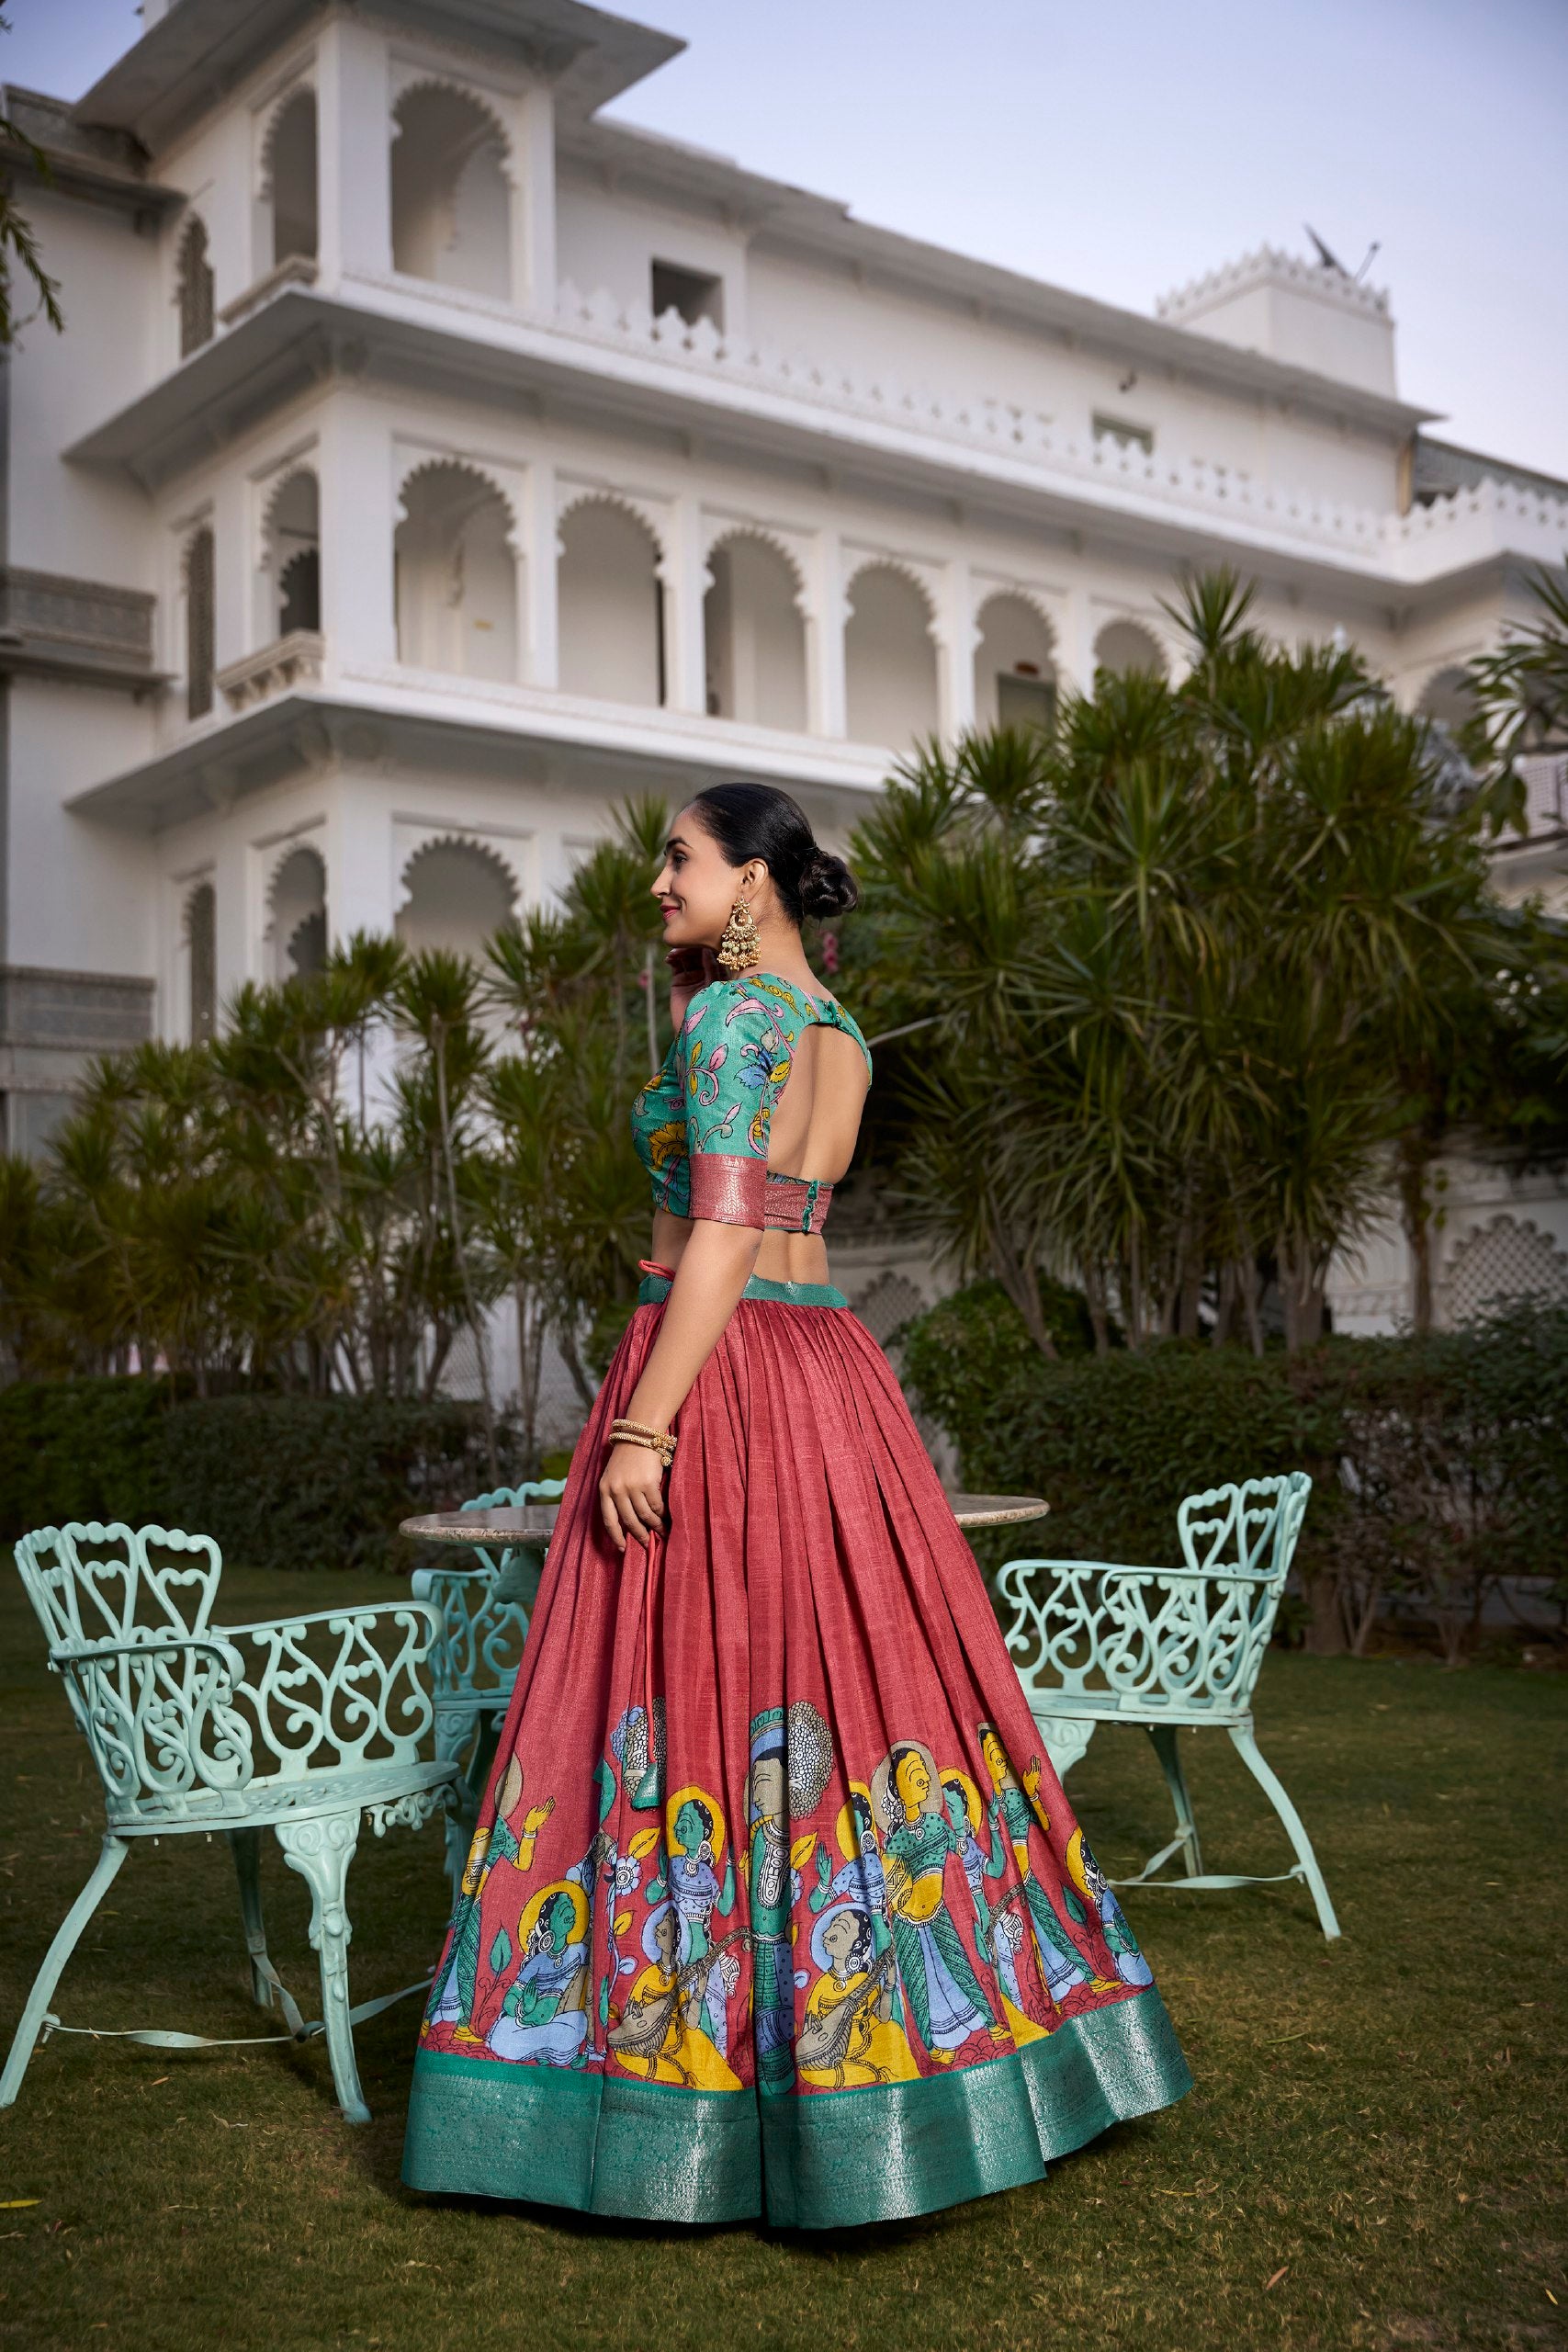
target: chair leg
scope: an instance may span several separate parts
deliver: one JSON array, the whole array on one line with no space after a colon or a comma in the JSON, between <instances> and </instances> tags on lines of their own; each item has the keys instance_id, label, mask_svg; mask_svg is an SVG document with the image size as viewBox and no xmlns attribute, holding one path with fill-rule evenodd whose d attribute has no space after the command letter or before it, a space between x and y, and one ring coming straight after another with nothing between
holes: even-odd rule
<instances>
[{"instance_id":1,"label":"chair leg","mask_svg":"<svg viewBox=\"0 0 1568 2352\"><path fill-rule=\"evenodd\" d=\"M260 1885L260 1830L254 1827L228 1832L235 1864L245 1940L250 1960L252 1997L258 2007L281 2013L291 2033L299 2031L304 2019L277 1973L266 1948Z\"/></svg>"},{"instance_id":2,"label":"chair leg","mask_svg":"<svg viewBox=\"0 0 1568 2352\"><path fill-rule=\"evenodd\" d=\"M1180 1842L1185 1873L1190 1879L1202 1874L1201 1846L1178 1746L1178 1729L1172 1725L1146 1725L1173 1802Z\"/></svg>"},{"instance_id":3,"label":"chair leg","mask_svg":"<svg viewBox=\"0 0 1568 2352\"><path fill-rule=\"evenodd\" d=\"M108 1832L103 1840L98 1860L89 1879L55 1935L36 1978L17 2027L0 2082L0 2109L11 2106L17 2098L44 2018L62 1974L85 1927L118 1874L129 1850L128 1842Z\"/></svg>"},{"instance_id":4,"label":"chair leg","mask_svg":"<svg viewBox=\"0 0 1568 2352\"><path fill-rule=\"evenodd\" d=\"M1319 1922L1326 1939L1337 1939L1341 1931L1310 1838L1284 1787L1259 1751L1250 1721L1227 1726L1234 1746L1272 1804L1284 1827L1315 1905Z\"/></svg>"},{"instance_id":5,"label":"chair leg","mask_svg":"<svg viewBox=\"0 0 1568 2352\"><path fill-rule=\"evenodd\" d=\"M347 1952L352 1932L346 1906L346 1873L356 1847L360 1817L357 1810L274 1825L288 1864L307 1881L313 1901L309 1938L319 1957L324 2027L334 2085L340 2106L348 2121L367 2122L370 2119L358 2077L349 2011Z\"/></svg>"}]
</instances>

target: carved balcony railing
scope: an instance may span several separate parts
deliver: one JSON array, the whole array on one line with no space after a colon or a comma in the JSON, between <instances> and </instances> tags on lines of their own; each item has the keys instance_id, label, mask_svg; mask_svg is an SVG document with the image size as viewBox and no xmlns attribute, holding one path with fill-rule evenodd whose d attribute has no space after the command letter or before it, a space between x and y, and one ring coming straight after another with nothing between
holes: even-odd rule
<instances>
[{"instance_id":1,"label":"carved balcony railing","mask_svg":"<svg viewBox=\"0 0 1568 2352\"><path fill-rule=\"evenodd\" d=\"M19 671L148 691L162 683L153 667L153 618L156 598L150 593L85 579L13 566L0 567L0 672Z\"/></svg>"},{"instance_id":2,"label":"carved balcony railing","mask_svg":"<svg viewBox=\"0 0 1568 2352\"><path fill-rule=\"evenodd\" d=\"M317 281L318 263L313 256L291 254L216 312L219 322L227 327L232 326L290 285L311 286Z\"/></svg>"},{"instance_id":3,"label":"carved balcony railing","mask_svg":"<svg viewBox=\"0 0 1568 2352\"><path fill-rule=\"evenodd\" d=\"M324 639L318 631L296 630L218 672L215 680L231 709L237 712L271 698L300 683L320 681L324 655Z\"/></svg>"}]
</instances>

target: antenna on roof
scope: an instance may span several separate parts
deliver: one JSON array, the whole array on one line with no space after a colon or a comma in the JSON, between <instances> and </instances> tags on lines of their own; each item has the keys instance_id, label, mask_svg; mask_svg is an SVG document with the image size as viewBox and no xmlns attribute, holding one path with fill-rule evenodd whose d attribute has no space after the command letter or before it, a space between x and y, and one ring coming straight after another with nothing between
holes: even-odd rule
<instances>
[{"instance_id":1,"label":"antenna on roof","mask_svg":"<svg viewBox=\"0 0 1568 2352\"><path fill-rule=\"evenodd\" d=\"M1374 241L1370 244L1367 254L1355 276L1355 283L1361 282L1375 255L1381 248L1380 241Z\"/></svg>"},{"instance_id":2,"label":"antenna on roof","mask_svg":"<svg viewBox=\"0 0 1568 2352\"><path fill-rule=\"evenodd\" d=\"M1344 277L1348 277L1349 274L1336 255L1310 224L1303 222L1303 226L1317 253L1320 266L1335 272Z\"/></svg>"}]
</instances>

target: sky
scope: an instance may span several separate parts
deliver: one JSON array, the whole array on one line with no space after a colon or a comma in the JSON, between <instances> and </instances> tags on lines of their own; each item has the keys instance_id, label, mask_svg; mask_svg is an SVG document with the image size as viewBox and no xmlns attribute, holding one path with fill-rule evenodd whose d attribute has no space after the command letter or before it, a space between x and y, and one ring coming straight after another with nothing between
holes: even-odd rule
<instances>
[{"instance_id":1,"label":"sky","mask_svg":"<svg viewBox=\"0 0 1568 2352\"><path fill-rule=\"evenodd\" d=\"M1377 240L1369 278L1392 293L1401 393L1444 417L1434 430L1468 447L1568 478L1568 0L620 0L620 11L688 40L688 51L615 103L611 116L721 152L755 169L848 202L859 217L1143 312L1163 293L1266 242L1306 254L1309 221L1353 272ZM140 19L130 0L6 0L0 78L73 98L135 37Z\"/></svg>"}]
</instances>

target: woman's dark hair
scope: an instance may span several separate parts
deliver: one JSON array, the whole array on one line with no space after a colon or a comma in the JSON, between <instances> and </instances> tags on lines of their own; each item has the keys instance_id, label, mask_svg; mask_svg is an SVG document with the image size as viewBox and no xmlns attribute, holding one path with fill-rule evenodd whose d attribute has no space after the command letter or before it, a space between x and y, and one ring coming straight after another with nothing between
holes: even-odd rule
<instances>
[{"instance_id":1,"label":"woman's dark hair","mask_svg":"<svg viewBox=\"0 0 1568 2352\"><path fill-rule=\"evenodd\" d=\"M858 887L843 860L818 846L805 814L793 797L783 790L760 783L736 782L713 786L694 795L692 804L730 865L738 867L754 857L766 864L785 914L797 924L807 917L827 919L852 910L859 901Z\"/></svg>"}]
</instances>

